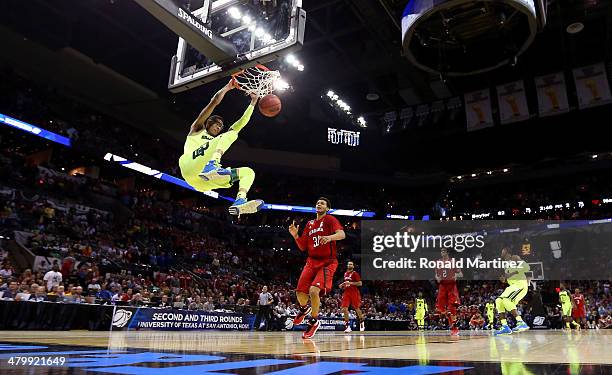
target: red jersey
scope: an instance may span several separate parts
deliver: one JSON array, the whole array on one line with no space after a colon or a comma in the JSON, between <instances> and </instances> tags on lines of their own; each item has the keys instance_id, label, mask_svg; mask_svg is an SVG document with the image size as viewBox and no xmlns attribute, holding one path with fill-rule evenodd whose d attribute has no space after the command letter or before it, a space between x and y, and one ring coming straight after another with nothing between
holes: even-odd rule
<instances>
[{"instance_id":1,"label":"red jersey","mask_svg":"<svg viewBox=\"0 0 612 375\"><path fill-rule=\"evenodd\" d=\"M347 271L344 275L344 281L347 282L356 282L361 281L360 276L356 271L350 271L352 272ZM357 286L353 285L350 286L344 289L344 293L359 293L359 290Z\"/></svg>"},{"instance_id":2,"label":"red jersey","mask_svg":"<svg viewBox=\"0 0 612 375\"><path fill-rule=\"evenodd\" d=\"M327 236L335 234L339 230L343 230L343 228L339 221L333 216L326 214L319 220L310 220L307 224L301 236L296 241L301 251L307 251L309 257L317 259L337 259L336 248L336 241L332 241L326 244L320 243L320 236Z\"/></svg>"},{"instance_id":3,"label":"red jersey","mask_svg":"<svg viewBox=\"0 0 612 375\"><path fill-rule=\"evenodd\" d=\"M436 272L436 276L439 281L440 279L439 284L447 285L451 285L456 283L456 274L460 272L460 270L456 268L452 267L454 268L437 268L435 272ZM449 258L448 262L450 263L451 259ZM441 258L439 261L443 261Z\"/></svg>"},{"instance_id":4,"label":"red jersey","mask_svg":"<svg viewBox=\"0 0 612 375\"><path fill-rule=\"evenodd\" d=\"M574 302L575 306L575 309L579 311L584 310L585 306L585 302L584 297L582 294L574 294L573 297Z\"/></svg>"}]
</instances>

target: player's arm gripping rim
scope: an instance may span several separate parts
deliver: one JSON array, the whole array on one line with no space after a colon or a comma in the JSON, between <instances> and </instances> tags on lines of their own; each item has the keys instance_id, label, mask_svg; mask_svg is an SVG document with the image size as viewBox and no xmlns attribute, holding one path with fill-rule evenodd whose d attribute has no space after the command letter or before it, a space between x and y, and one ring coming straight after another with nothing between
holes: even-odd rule
<instances>
[{"instance_id":1,"label":"player's arm gripping rim","mask_svg":"<svg viewBox=\"0 0 612 375\"><path fill-rule=\"evenodd\" d=\"M196 119L192 124L190 130L189 135L193 135L203 130L206 121L210 116L216 107L220 104L224 97L226 93L235 88L236 86L234 79L232 79L212 97L209 103L205 106Z\"/></svg>"}]
</instances>

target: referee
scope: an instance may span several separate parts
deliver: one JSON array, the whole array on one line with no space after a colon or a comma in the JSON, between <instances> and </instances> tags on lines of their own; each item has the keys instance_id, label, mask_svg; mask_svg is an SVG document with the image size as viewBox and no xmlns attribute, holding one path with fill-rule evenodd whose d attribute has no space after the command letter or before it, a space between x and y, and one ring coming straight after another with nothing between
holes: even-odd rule
<instances>
[{"instance_id":1,"label":"referee","mask_svg":"<svg viewBox=\"0 0 612 375\"><path fill-rule=\"evenodd\" d=\"M269 328L271 320L272 304L274 300L272 295L268 291L267 286L263 286L262 291L259 295L258 302L259 307L254 326L256 330L260 330L260 328L262 317L265 321L266 328Z\"/></svg>"}]
</instances>

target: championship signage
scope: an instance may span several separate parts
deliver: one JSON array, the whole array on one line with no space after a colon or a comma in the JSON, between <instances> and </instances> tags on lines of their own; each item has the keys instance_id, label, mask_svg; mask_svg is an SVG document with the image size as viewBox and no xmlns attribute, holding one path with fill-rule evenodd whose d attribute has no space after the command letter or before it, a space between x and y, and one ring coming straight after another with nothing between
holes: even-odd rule
<instances>
[{"instance_id":1,"label":"championship signage","mask_svg":"<svg viewBox=\"0 0 612 375\"><path fill-rule=\"evenodd\" d=\"M345 330L343 318L319 318L320 326L318 330L329 331L341 331ZM359 328L357 324L356 319L350 319L350 325L353 330L358 330ZM293 330L305 330L307 326L305 323L297 326L294 326Z\"/></svg>"},{"instance_id":2,"label":"championship signage","mask_svg":"<svg viewBox=\"0 0 612 375\"><path fill-rule=\"evenodd\" d=\"M494 125L491 106L490 90L488 89L481 90L468 93L464 95L465 101L465 107L467 123L467 131L472 131L490 127Z\"/></svg>"},{"instance_id":3,"label":"championship signage","mask_svg":"<svg viewBox=\"0 0 612 375\"><path fill-rule=\"evenodd\" d=\"M535 80L537 92L539 108L539 113L541 117L559 114L568 112L569 108L567 92L564 74L563 72L556 73L538 77Z\"/></svg>"},{"instance_id":4,"label":"championship signage","mask_svg":"<svg viewBox=\"0 0 612 375\"><path fill-rule=\"evenodd\" d=\"M523 81L517 81L497 86L497 90L500 115L500 122L504 124L526 120L529 118L529 113L524 85Z\"/></svg>"},{"instance_id":5,"label":"championship signage","mask_svg":"<svg viewBox=\"0 0 612 375\"><path fill-rule=\"evenodd\" d=\"M607 104L612 103L612 97L605 67L603 63L593 65L580 68L573 69L576 88L579 104L579 108L582 109Z\"/></svg>"},{"instance_id":6,"label":"championship signage","mask_svg":"<svg viewBox=\"0 0 612 375\"><path fill-rule=\"evenodd\" d=\"M117 307L114 313L112 324L114 329L128 329L177 330L205 330L209 329L222 330L249 330L253 328L255 318L254 314L229 313L162 309L125 307Z\"/></svg>"},{"instance_id":7,"label":"championship signage","mask_svg":"<svg viewBox=\"0 0 612 375\"><path fill-rule=\"evenodd\" d=\"M539 315L534 317L531 328L534 329L548 329L550 328L550 324L548 318Z\"/></svg>"}]
</instances>

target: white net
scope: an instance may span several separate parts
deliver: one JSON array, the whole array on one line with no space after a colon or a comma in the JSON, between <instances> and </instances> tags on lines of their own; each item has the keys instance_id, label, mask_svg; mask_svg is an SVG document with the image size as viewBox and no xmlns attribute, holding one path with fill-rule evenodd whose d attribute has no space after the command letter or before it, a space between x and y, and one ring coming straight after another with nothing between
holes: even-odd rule
<instances>
[{"instance_id":1,"label":"white net","mask_svg":"<svg viewBox=\"0 0 612 375\"><path fill-rule=\"evenodd\" d=\"M275 83L281 79L280 72L266 69L264 66L259 65L254 67L248 68L233 76L238 85L238 88L248 94L256 94L259 98L271 93L275 90Z\"/></svg>"}]
</instances>

